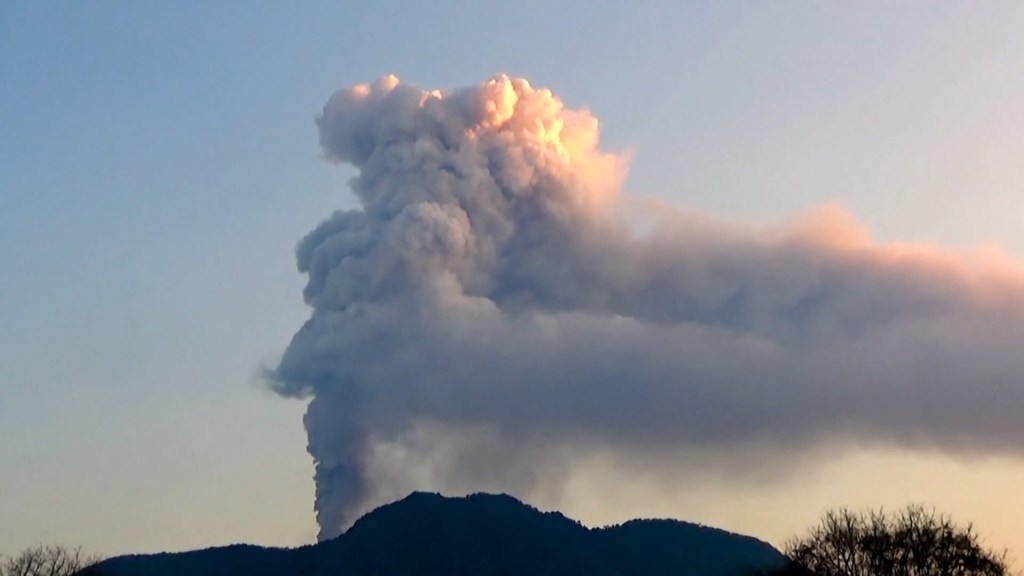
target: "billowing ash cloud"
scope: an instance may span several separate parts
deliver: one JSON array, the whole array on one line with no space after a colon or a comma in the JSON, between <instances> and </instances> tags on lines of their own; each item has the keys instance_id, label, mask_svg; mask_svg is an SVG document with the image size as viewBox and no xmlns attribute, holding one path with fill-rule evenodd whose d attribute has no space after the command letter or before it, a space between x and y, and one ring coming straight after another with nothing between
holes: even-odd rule
<instances>
[{"instance_id":1,"label":"billowing ash cloud","mask_svg":"<svg viewBox=\"0 0 1024 576\"><path fill-rule=\"evenodd\" d=\"M337 212L302 239L297 250L299 268L309 279L303 295L313 311L269 376L280 395L311 399L305 421L316 469L316 509L323 539L340 533L392 473L386 462L436 464L449 482L484 477L513 485L557 483L574 455L594 450L676 457L689 451L721 453L756 445L784 459L851 442L970 454L1024 454L1024 274L1019 264L994 254L960 255L926 247L878 245L840 209L826 209L774 228L745 228L664 206L638 210L619 194L626 160L598 150L599 123L588 111L567 109L551 92L505 76L449 93L427 92L389 77L335 93L317 123L325 156L360 170L351 185L363 208Z\"/></svg>"}]
</instances>

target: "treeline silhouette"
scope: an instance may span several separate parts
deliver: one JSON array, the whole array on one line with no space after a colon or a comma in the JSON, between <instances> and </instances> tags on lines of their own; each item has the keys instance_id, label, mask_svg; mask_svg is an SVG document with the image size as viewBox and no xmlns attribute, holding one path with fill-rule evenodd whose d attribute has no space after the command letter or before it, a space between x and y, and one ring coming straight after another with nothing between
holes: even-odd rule
<instances>
[{"instance_id":1,"label":"treeline silhouette","mask_svg":"<svg viewBox=\"0 0 1024 576\"><path fill-rule=\"evenodd\" d=\"M617 526L590 529L556 512L541 512L509 496L480 494L462 498L446 498L436 494L415 493L400 501L380 508L360 519L348 532L333 540L296 549L279 549L242 545L171 554L124 556L100 562L76 549L55 546L37 546L0 561L0 576L118 576L213 575L280 576L284 575L399 576L524 575L649 576L660 575L705 576L1010 576L1007 554L986 549L972 525L959 526L950 517L916 504L894 512L840 509L827 512L817 526L786 544L784 555L761 540L676 520L633 520Z\"/></svg>"},{"instance_id":2,"label":"treeline silhouette","mask_svg":"<svg viewBox=\"0 0 1024 576\"><path fill-rule=\"evenodd\" d=\"M650 576L672 574L695 576L746 576L754 570L778 568L784 565L785 557L766 542L716 529L671 520L636 520L618 526L590 529L558 513L539 511L509 496L480 494L462 498L447 498L434 494L415 493L401 501L380 508L358 520L343 536L317 545L291 550L236 546L183 553L112 558L80 573L84 576L244 575L249 576L319 575L360 576L523 576Z\"/></svg>"},{"instance_id":3,"label":"treeline silhouette","mask_svg":"<svg viewBox=\"0 0 1024 576\"><path fill-rule=\"evenodd\" d=\"M70 576L100 561L99 557L84 552L80 547L72 548L61 545L39 545L26 548L14 556L5 558L0 556L0 576Z\"/></svg>"},{"instance_id":4,"label":"treeline silhouette","mask_svg":"<svg viewBox=\"0 0 1024 576\"><path fill-rule=\"evenodd\" d=\"M996 552L986 548L972 525L959 526L950 517L920 505L912 505L890 514L882 510L857 511L842 509L827 512L819 524L811 529L807 535L790 541L785 548L790 561L783 569L774 572L774 576L1006 576L1011 573L1005 551Z\"/></svg>"}]
</instances>

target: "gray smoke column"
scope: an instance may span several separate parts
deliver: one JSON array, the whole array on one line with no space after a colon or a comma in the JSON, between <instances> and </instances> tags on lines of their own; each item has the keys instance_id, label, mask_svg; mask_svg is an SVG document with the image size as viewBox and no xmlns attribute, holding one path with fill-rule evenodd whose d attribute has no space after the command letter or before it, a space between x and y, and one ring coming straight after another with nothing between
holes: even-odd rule
<instances>
[{"instance_id":1,"label":"gray smoke column","mask_svg":"<svg viewBox=\"0 0 1024 576\"><path fill-rule=\"evenodd\" d=\"M745 228L667 206L640 208L619 193L626 170L625 157L599 151L599 122L589 111L569 109L549 91L506 76L451 92L425 91L390 76L335 93L316 122L326 159L354 165L360 173L350 184L362 208L337 212L307 235L297 246L299 270L309 276L303 295L312 312L269 377L282 396L312 398L304 420L316 469L316 507L321 539L336 536L388 478L387 461L438 463L446 480L472 482L478 477L510 485L558 483L575 454L590 451L639 452L673 458L691 451L722 453L754 444L779 459L798 458L852 442L967 454L1024 455L1024 274L1017 260L994 253L960 254L926 246L879 245L840 208L826 208L775 227Z\"/></svg>"}]
</instances>

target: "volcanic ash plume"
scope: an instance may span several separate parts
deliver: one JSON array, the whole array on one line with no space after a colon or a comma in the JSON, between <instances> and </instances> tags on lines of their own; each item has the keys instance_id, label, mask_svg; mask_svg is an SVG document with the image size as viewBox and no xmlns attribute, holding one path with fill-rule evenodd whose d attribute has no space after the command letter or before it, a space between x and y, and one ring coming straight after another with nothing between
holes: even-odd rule
<instances>
[{"instance_id":1,"label":"volcanic ash plume","mask_svg":"<svg viewBox=\"0 0 1024 576\"><path fill-rule=\"evenodd\" d=\"M359 169L351 186L362 208L336 212L297 245L298 269L309 276L303 297L313 311L269 376L278 394L311 399L304 421L316 470L316 508L321 540L339 534L391 476L388 461L433 468L434 477L462 486L483 482L527 490L560 482L574 454L643 452L671 459L693 452L727 453L745 446L771 446L776 459L807 457L817 447L855 442L968 453L1024 453L1024 339L1024 272L1007 257L966 256L928 247L878 245L840 209L824 209L783 225L761 229L737 227L665 206L643 211L644 226L637 226L632 202L619 194L626 167L625 158L599 151L599 121L586 110L569 110L551 92L505 76L449 93L418 89L391 76L333 94L317 122L325 157Z\"/></svg>"}]
</instances>

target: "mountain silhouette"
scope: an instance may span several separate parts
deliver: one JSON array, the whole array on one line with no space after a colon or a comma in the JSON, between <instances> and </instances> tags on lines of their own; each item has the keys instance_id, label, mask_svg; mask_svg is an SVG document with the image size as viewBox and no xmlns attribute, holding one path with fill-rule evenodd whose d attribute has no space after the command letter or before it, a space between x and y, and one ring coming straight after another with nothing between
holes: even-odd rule
<instances>
[{"instance_id":1,"label":"mountain silhouette","mask_svg":"<svg viewBox=\"0 0 1024 576\"><path fill-rule=\"evenodd\" d=\"M617 526L591 529L557 512L542 512L508 495L476 494L458 499L418 492L366 514L346 532L333 540L292 550L239 545L178 553L122 556L110 559L79 573L83 576L163 576L187 574L194 576L315 576L326 575L349 576L566 576L570 575L603 576L746 576L784 566L786 558L769 544L751 537L675 520L633 520Z\"/></svg>"}]
</instances>

